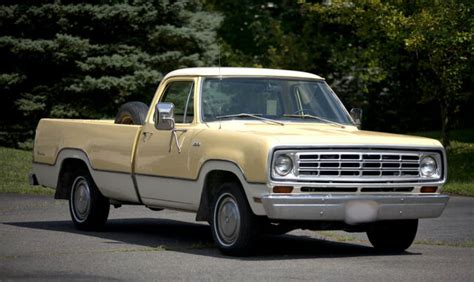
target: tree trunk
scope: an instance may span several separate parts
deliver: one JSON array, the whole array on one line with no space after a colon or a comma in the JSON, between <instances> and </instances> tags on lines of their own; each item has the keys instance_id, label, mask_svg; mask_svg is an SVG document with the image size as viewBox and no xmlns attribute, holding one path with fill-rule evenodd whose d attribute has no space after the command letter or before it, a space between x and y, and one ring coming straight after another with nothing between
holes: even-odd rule
<instances>
[{"instance_id":1,"label":"tree trunk","mask_svg":"<svg viewBox=\"0 0 474 282\"><path fill-rule=\"evenodd\" d=\"M441 111L441 127L442 143L447 149L450 145L449 134L449 109L448 104L445 100L440 103Z\"/></svg>"}]
</instances>

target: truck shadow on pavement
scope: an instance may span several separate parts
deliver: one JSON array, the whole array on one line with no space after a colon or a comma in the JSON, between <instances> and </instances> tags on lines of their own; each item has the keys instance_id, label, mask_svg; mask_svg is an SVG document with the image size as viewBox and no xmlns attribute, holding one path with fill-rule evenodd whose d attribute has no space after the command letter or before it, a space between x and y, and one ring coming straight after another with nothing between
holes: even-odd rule
<instances>
[{"instance_id":1,"label":"truck shadow on pavement","mask_svg":"<svg viewBox=\"0 0 474 282\"><path fill-rule=\"evenodd\" d=\"M111 252L118 248L124 251L147 251L162 250L180 252L198 255L236 259L222 255L214 245L210 227L206 224L192 223L166 219L136 218L138 219L110 219L102 231L82 231L76 230L70 221L42 221L20 222L9 222L4 224L25 228L62 232L71 234L71 241L75 240L75 236L80 235L100 238L107 240L98 244L110 244ZM253 256L237 259L248 260L261 260L311 258L326 258L349 257L376 256L381 254L376 252L373 248L355 243L331 241L298 235L287 234L278 236L272 235L265 235L259 240ZM420 255L417 253L405 252L397 255ZM101 246L100 250L108 247Z\"/></svg>"}]
</instances>

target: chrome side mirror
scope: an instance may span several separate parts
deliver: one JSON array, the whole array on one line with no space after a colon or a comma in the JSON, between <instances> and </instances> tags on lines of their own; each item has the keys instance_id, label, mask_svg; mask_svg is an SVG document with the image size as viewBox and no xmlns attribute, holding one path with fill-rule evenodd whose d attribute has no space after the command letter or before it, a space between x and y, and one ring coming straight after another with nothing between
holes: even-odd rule
<instances>
[{"instance_id":1,"label":"chrome side mirror","mask_svg":"<svg viewBox=\"0 0 474 282\"><path fill-rule=\"evenodd\" d=\"M362 119L363 111L361 108L352 108L350 112L350 115L354 122L356 126L360 129L362 123Z\"/></svg>"},{"instance_id":2,"label":"chrome side mirror","mask_svg":"<svg viewBox=\"0 0 474 282\"><path fill-rule=\"evenodd\" d=\"M174 114L174 104L172 103L158 103L155 108L155 111L153 119L155 124L155 128L159 130L170 130L174 129L175 125Z\"/></svg>"}]
</instances>

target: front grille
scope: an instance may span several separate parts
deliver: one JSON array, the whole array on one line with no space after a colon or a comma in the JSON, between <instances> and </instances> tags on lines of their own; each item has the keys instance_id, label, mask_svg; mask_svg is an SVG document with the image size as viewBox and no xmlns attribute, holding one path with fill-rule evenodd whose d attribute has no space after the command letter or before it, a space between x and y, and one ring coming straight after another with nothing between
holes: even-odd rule
<instances>
[{"instance_id":1,"label":"front grille","mask_svg":"<svg viewBox=\"0 0 474 282\"><path fill-rule=\"evenodd\" d=\"M407 179L411 180L420 178L419 171L421 152L375 151L366 151L362 152L346 151L335 152L319 151L313 151L309 152L298 152L295 154L296 162L296 174L299 179L332 180L352 180L356 179L363 180L388 180L386 179L401 180Z\"/></svg>"}]
</instances>

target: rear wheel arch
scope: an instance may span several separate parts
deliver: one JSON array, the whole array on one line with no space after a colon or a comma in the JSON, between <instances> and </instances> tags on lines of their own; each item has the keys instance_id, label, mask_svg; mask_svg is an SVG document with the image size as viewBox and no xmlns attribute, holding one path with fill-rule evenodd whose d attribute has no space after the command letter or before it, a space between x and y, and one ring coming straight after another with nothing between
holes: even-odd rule
<instances>
[{"instance_id":1,"label":"rear wheel arch","mask_svg":"<svg viewBox=\"0 0 474 282\"><path fill-rule=\"evenodd\" d=\"M74 148L62 148L57 155L55 163L57 179L55 199L69 199L68 185L70 185L72 180L70 179L73 172L79 169L84 169L88 171L92 178L94 178L92 169L87 153L82 150Z\"/></svg>"},{"instance_id":2,"label":"rear wheel arch","mask_svg":"<svg viewBox=\"0 0 474 282\"><path fill-rule=\"evenodd\" d=\"M61 165L59 170L58 181L55 196L56 199L69 199L71 182L74 181L73 176L74 172L80 169L88 170L90 172L88 166L85 161L79 158L74 158L70 157L62 160Z\"/></svg>"}]
</instances>

